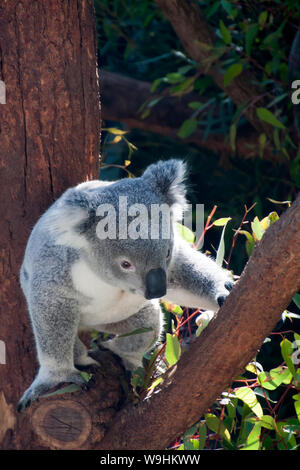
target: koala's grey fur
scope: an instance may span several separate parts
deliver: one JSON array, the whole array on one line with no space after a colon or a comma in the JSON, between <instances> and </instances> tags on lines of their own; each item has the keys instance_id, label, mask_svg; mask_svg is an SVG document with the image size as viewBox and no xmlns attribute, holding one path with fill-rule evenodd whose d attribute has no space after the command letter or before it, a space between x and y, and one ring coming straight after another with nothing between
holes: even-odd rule
<instances>
[{"instance_id":1,"label":"koala's grey fur","mask_svg":"<svg viewBox=\"0 0 300 470\"><path fill-rule=\"evenodd\" d=\"M19 402L19 412L51 388L62 382L71 382L84 385L84 380L76 366L85 366L95 363L78 337L78 328L86 328L116 334L115 338L105 342L105 346L120 356L128 369L132 370L141 365L143 355L162 335L163 317L159 302L154 293L166 293L163 298L171 302L184 306L216 310L229 293L232 283L227 272L217 266L213 260L198 252L176 234L172 227L185 207L185 165L176 159L151 165L140 178L120 180L112 183L93 181L81 184L66 191L45 213L36 224L29 238L20 275L21 285L25 295L35 337L40 368L36 377ZM119 195L128 197L128 206L138 202L149 208L151 204L168 204L171 208L171 233L169 239L101 239L96 235L96 226L101 218L96 215L100 204L111 204L118 211ZM126 271L119 265L124 259L135 265L135 271ZM131 332L139 328L148 328L152 330L140 334L121 337L117 336ZM158 285L165 282L165 287Z\"/></svg>"}]
</instances>

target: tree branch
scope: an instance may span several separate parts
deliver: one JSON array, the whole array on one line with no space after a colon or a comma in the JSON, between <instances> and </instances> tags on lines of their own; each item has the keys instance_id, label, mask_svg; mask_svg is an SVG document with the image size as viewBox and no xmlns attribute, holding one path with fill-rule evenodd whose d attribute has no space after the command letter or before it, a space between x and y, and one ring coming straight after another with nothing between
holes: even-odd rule
<instances>
[{"instance_id":1,"label":"tree branch","mask_svg":"<svg viewBox=\"0 0 300 470\"><path fill-rule=\"evenodd\" d=\"M204 65L212 54L211 48L216 44L217 40L216 34L212 28L207 22L198 5L194 2L190 2L186 0L154 0L165 16L171 23L176 33L187 53L190 57L200 64ZM253 83L257 83L257 78L251 69L245 70L230 83L225 88L224 83L224 72L217 58L205 72L205 74L211 77L219 88L225 91L231 98L237 106L248 103L255 100L255 105L248 105L244 113L247 119L259 133L264 132L273 141L273 127L257 118L256 111L257 106L264 106L266 102L266 98L261 88ZM269 95L268 102L272 99Z\"/></svg>"},{"instance_id":2,"label":"tree branch","mask_svg":"<svg viewBox=\"0 0 300 470\"><path fill-rule=\"evenodd\" d=\"M195 423L242 370L247 363L255 356L263 341L278 321L282 312L286 308L295 292L300 288L300 195L294 203L266 233L254 251L239 281L213 321L183 356L177 365L165 374L162 390L136 406L128 406L115 417L107 434L94 448L100 449L163 449Z\"/></svg>"},{"instance_id":3,"label":"tree branch","mask_svg":"<svg viewBox=\"0 0 300 470\"><path fill-rule=\"evenodd\" d=\"M230 143L226 142L223 134L210 134L205 140L201 131L198 128L192 135L185 139L180 139L177 134L182 123L187 119L191 117L192 112L188 105L189 102L199 100L199 95L195 93L191 93L184 95L179 99L173 96L165 95L162 100L152 107L150 115L144 119L141 118L141 107L146 103L162 96L151 92L151 83L141 81L103 70L100 77L101 82L102 116L104 120L109 120L122 122L132 129L136 128L170 137L176 140L187 143L193 143L202 148L205 148L217 153L231 155L234 153ZM256 157L258 153L257 134L248 128L243 130L243 136L236 139L236 151L239 156L248 158ZM273 153L270 148L265 148L263 158L270 161L276 161L278 158Z\"/></svg>"}]
</instances>

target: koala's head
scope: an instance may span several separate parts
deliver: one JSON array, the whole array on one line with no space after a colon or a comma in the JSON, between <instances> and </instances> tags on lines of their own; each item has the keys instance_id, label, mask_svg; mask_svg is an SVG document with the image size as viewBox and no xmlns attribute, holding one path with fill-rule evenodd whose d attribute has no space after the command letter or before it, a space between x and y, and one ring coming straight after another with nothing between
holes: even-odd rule
<instances>
[{"instance_id":1,"label":"koala's head","mask_svg":"<svg viewBox=\"0 0 300 470\"><path fill-rule=\"evenodd\" d=\"M65 200L75 215L81 213L82 217L71 230L81 238L82 246L82 253L86 258L90 266L108 283L149 299L162 297L166 294L167 286L167 270L171 260L173 248L173 238L174 222L180 219L186 205L184 180L185 176L185 166L182 161L170 160L165 162L161 161L148 167L142 176L138 178L127 178L108 185L93 187L86 184L72 189Z\"/></svg>"}]
</instances>

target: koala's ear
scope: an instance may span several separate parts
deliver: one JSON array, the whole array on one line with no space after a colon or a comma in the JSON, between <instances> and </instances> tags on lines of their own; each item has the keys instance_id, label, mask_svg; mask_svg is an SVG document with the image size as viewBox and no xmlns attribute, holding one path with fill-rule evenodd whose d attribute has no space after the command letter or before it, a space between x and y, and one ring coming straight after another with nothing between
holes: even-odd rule
<instances>
[{"instance_id":1,"label":"koala's ear","mask_svg":"<svg viewBox=\"0 0 300 470\"><path fill-rule=\"evenodd\" d=\"M75 188L70 188L55 203L47 214L45 224L47 228L56 238L56 244L59 244L76 248L80 248L86 245L86 240L83 235L79 233L78 227L87 222L90 217L90 210L91 202L88 194L84 193L83 191L79 191Z\"/></svg>"},{"instance_id":2,"label":"koala's ear","mask_svg":"<svg viewBox=\"0 0 300 470\"><path fill-rule=\"evenodd\" d=\"M187 203L186 198L186 187L184 183L186 176L187 169L186 168L186 164L180 160L171 159L167 161L159 161L158 163L150 165L141 177L145 180L145 184L149 185L151 189L162 196L163 201L173 208L173 212L176 219L180 218L182 213L186 208Z\"/></svg>"}]
</instances>

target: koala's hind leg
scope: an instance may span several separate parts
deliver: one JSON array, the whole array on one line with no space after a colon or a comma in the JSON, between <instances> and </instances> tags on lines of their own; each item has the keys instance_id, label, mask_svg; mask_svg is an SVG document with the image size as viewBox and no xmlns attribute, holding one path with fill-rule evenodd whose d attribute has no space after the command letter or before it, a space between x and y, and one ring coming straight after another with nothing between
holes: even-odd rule
<instances>
[{"instance_id":1,"label":"koala's hind leg","mask_svg":"<svg viewBox=\"0 0 300 470\"><path fill-rule=\"evenodd\" d=\"M163 315L158 300L153 300L148 303L139 311L127 319L120 322L102 325L97 325L97 330L117 335L116 337L103 343L103 346L118 355L122 360L126 369L132 371L141 366L144 354L148 351L160 340L163 330ZM122 337L118 336L121 335L131 333L139 329L148 329L150 330Z\"/></svg>"},{"instance_id":2,"label":"koala's hind leg","mask_svg":"<svg viewBox=\"0 0 300 470\"><path fill-rule=\"evenodd\" d=\"M68 382L75 383L81 386L86 386L86 383L78 370L74 367L74 346L78 328L79 319L79 315L76 302L71 299L59 298L59 290L56 285L54 293L46 289L42 290L43 296L39 290L39 295L32 294L28 305L34 331L38 356L40 367L38 373L30 387L26 390L19 402L18 409L20 412L34 401L54 387L64 382Z\"/></svg>"}]
</instances>

